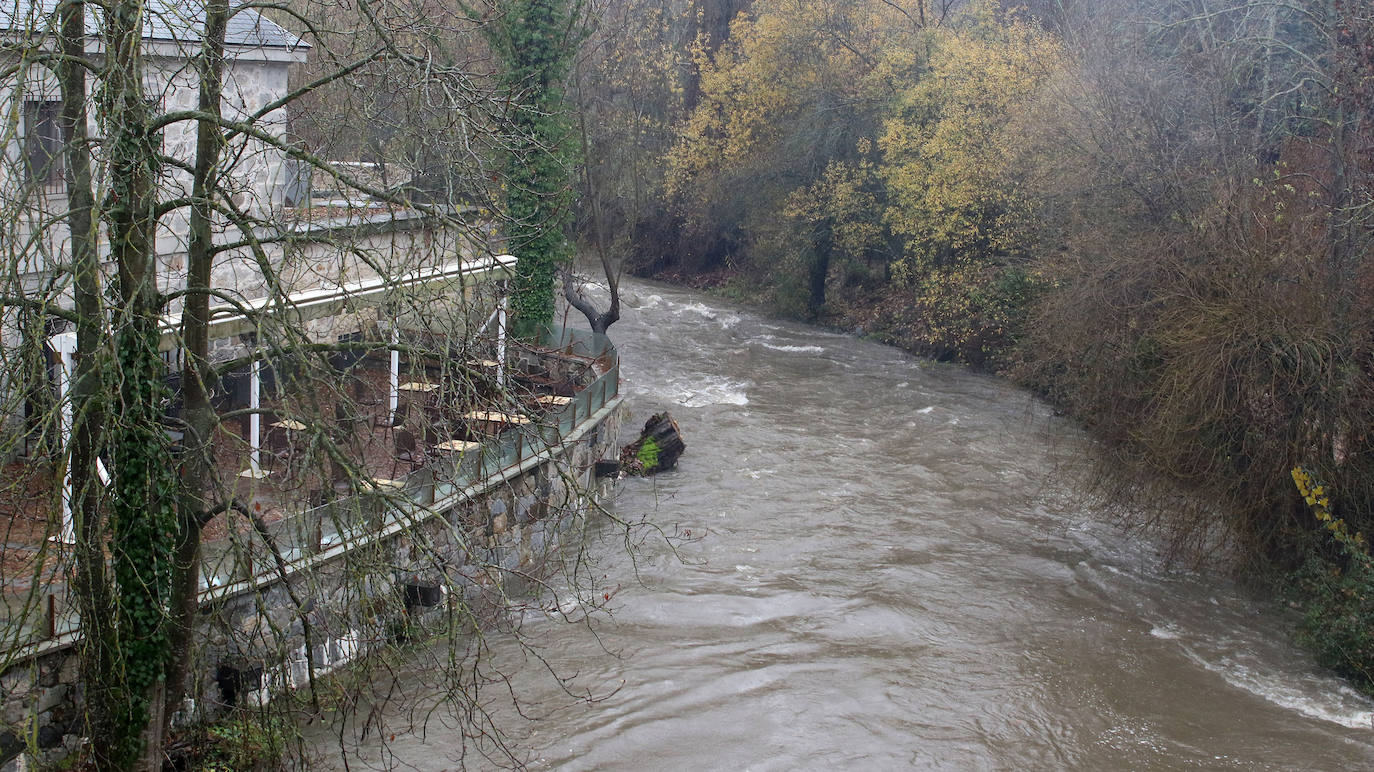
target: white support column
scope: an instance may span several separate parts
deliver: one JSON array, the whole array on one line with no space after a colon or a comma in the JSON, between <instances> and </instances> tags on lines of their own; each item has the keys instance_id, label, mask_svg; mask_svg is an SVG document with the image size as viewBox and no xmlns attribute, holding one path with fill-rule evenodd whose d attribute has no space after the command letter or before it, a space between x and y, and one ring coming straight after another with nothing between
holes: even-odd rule
<instances>
[{"instance_id":1,"label":"white support column","mask_svg":"<svg viewBox=\"0 0 1374 772\"><path fill-rule=\"evenodd\" d=\"M389 414L392 425L396 423L397 412L399 404L399 365L400 361L399 352L396 347L399 342L398 322L393 319L390 323L390 343L391 347L390 356L389 383Z\"/></svg>"},{"instance_id":2,"label":"white support column","mask_svg":"<svg viewBox=\"0 0 1374 772\"><path fill-rule=\"evenodd\" d=\"M502 282L501 292L497 314L497 383L499 388L504 390L506 386L506 353L507 331L507 320L509 297L509 282Z\"/></svg>"},{"instance_id":3,"label":"white support column","mask_svg":"<svg viewBox=\"0 0 1374 772\"><path fill-rule=\"evenodd\" d=\"M61 495L61 528L58 540L66 544L75 544L75 528L72 507L73 484L69 448L73 425L73 408L69 395L73 370L73 356L76 350L76 335L72 333L62 333L51 338L51 344L59 357L57 380L59 408L58 418L59 422L58 431L67 460L65 464Z\"/></svg>"},{"instance_id":4,"label":"white support column","mask_svg":"<svg viewBox=\"0 0 1374 772\"><path fill-rule=\"evenodd\" d=\"M264 476L260 460L261 436L261 415L258 411L261 405L261 356L254 356L250 366L250 383L249 406L252 411L249 422L250 463L249 476L258 480Z\"/></svg>"}]
</instances>

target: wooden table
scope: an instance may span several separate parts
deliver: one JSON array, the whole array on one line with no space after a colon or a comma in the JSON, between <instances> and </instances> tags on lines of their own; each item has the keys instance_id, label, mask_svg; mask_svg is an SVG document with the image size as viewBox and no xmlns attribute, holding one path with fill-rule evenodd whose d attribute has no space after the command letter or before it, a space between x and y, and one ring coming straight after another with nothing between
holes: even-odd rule
<instances>
[{"instance_id":1,"label":"wooden table","mask_svg":"<svg viewBox=\"0 0 1374 772\"><path fill-rule=\"evenodd\" d=\"M454 452L461 453L481 447L482 443L462 440L458 439L451 439L438 443L434 446L436 450L446 452Z\"/></svg>"},{"instance_id":2,"label":"wooden table","mask_svg":"<svg viewBox=\"0 0 1374 772\"><path fill-rule=\"evenodd\" d=\"M282 419L268 424L263 443L270 454L281 456L288 452L295 434L306 429L307 425L302 422L291 419Z\"/></svg>"},{"instance_id":3,"label":"wooden table","mask_svg":"<svg viewBox=\"0 0 1374 772\"><path fill-rule=\"evenodd\" d=\"M533 400L539 404L549 406L554 406L558 407L565 406L573 402L573 398L568 396L548 395L539 395Z\"/></svg>"},{"instance_id":4,"label":"wooden table","mask_svg":"<svg viewBox=\"0 0 1374 772\"><path fill-rule=\"evenodd\" d=\"M494 411L471 411L463 415L463 419L474 421L486 421L518 425L522 425L530 423L530 418L522 415L505 413Z\"/></svg>"},{"instance_id":5,"label":"wooden table","mask_svg":"<svg viewBox=\"0 0 1374 772\"><path fill-rule=\"evenodd\" d=\"M470 411L461 417L471 424L475 430L483 433L494 434L499 432L504 425L527 425L531 423L528 417L521 415L510 414L493 411Z\"/></svg>"},{"instance_id":6,"label":"wooden table","mask_svg":"<svg viewBox=\"0 0 1374 772\"><path fill-rule=\"evenodd\" d=\"M374 477L366 479L366 483L371 487L379 491L391 490L395 491L404 488L405 483L401 480Z\"/></svg>"}]
</instances>

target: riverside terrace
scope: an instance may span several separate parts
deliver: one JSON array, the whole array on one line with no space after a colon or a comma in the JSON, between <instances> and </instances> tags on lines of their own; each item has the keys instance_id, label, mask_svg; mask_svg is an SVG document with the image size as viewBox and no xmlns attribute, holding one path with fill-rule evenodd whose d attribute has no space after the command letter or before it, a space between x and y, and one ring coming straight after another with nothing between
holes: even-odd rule
<instances>
[{"instance_id":1,"label":"riverside terrace","mask_svg":"<svg viewBox=\"0 0 1374 772\"><path fill-rule=\"evenodd\" d=\"M205 529L201 583L203 595L280 570L282 566L339 547L362 542L418 509L426 508L555 446L618 394L618 362L605 337L570 331L552 331L539 346L515 345L505 341L503 303L492 315L497 334L471 334L456 340L399 322L374 324L347 336L350 346L313 358L268 357L254 367L250 383L223 387L218 407L222 420L214 445L221 495L243 503L247 512L219 514ZM0 565L3 569L4 646L8 648L75 634L80 624L65 591L70 566L62 533L68 526L58 517L59 453L35 454L8 464L0 494L0 520L7 528ZM175 408L169 411L168 435L177 440Z\"/></svg>"}]
</instances>

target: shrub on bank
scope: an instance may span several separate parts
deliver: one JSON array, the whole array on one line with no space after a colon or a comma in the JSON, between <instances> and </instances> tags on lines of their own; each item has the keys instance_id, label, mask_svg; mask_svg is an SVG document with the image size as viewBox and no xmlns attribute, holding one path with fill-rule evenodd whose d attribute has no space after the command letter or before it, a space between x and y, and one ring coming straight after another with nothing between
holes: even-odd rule
<instances>
[{"instance_id":1,"label":"shrub on bank","mask_svg":"<svg viewBox=\"0 0 1374 772\"><path fill-rule=\"evenodd\" d=\"M1299 641L1314 653L1319 664L1348 679L1354 686L1367 693L1374 694L1374 568L1369 557L1331 557L1322 555L1322 550L1314 547L1306 563L1290 577L1289 595L1303 613L1299 629Z\"/></svg>"},{"instance_id":2,"label":"shrub on bank","mask_svg":"<svg viewBox=\"0 0 1374 772\"><path fill-rule=\"evenodd\" d=\"M1299 629L1300 641L1314 652L1319 663L1345 677L1363 691L1374 694L1374 561L1363 533L1351 530L1343 519L1333 514L1331 492L1304 467L1295 467L1291 472L1296 487L1321 529L1308 543L1308 560L1291 576L1290 593L1304 613Z\"/></svg>"}]
</instances>

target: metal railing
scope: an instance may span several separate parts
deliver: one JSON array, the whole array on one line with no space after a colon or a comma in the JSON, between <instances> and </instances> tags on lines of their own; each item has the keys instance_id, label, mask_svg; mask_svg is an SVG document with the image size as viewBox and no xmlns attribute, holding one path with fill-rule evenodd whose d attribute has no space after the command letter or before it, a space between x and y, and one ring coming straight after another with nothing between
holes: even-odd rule
<instances>
[{"instance_id":1,"label":"metal railing","mask_svg":"<svg viewBox=\"0 0 1374 772\"><path fill-rule=\"evenodd\" d=\"M619 394L619 359L607 336L580 330L556 329L545 334L544 347L562 354L597 360L605 369L591 382L577 391L569 403L550 411L533 423L510 427L470 451L437 457L397 480L399 488L357 491L319 506L300 510L266 526L275 554L260 535L240 530L239 535L202 544L202 592L260 578L269 578L280 570L278 556L288 565L345 545L364 543L394 527L410 525L453 506L511 470L558 447Z\"/></svg>"},{"instance_id":2,"label":"metal railing","mask_svg":"<svg viewBox=\"0 0 1374 772\"><path fill-rule=\"evenodd\" d=\"M556 329L546 333L542 345L551 352L598 361L601 373L576 393L568 404L550 410L534 423L510 427L469 451L436 457L398 480L398 487L379 488L357 483L350 492L320 506L304 507L266 525L267 540L240 517L230 535L202 543L201 590L203 597L274 581L283 569L293 571L316 560L360 546L440 514L488 489L506 476L518 473L525 464L552 457L567 440L585 427L596 413L618 397L620 367L617 353L606 336L580 330ZM65 581L54 579L36 592L28 588L0 587L0 647L19 647L79 633L79 620Z\"/></svg>"}]
</instances>

